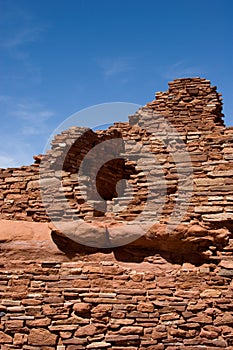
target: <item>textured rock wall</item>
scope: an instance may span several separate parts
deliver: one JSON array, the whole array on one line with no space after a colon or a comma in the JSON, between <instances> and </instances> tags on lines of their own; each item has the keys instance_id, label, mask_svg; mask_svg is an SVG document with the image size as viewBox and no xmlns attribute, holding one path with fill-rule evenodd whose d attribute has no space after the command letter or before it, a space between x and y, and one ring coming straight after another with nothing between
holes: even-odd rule
<instances>
[{"instance_id":1,"label":"textured rock wall","mask_svg":"<svg viewBox=\"0 0 233 350\"><path fill-rule=\"evenodd\" d=\"M175 350L180 349L198 350L233 349L233 302L233 285L229 277L221 276L221 270L228 270L232 265L224 264L223 268L208 264L197 267L186 263L181 266L169 263L158 254L140 264L128 263L115 263L102 255L101 261L89 262L85 261L60 263L60 261L35 263L31 262L11 261L1 267L0 280L1 314L0 335L1 349L53 350L99 349L117 350L126 349L130 350L159 349Z\"/></svg>"},{"instance_id":2,"label":"textured rock wall","mask_svg":"<svg viewBox=\"0 0 233 350\"><path fill-rule=\"evenodd\" d=\"M156 99L128 118L130 123L117 123L106 131L93 131L75 127L56 136L51 150L42 158L52 163L45 176L52 179L56 178L56 165L62 169L62 186L70 207L65 211L60 205L61 200L59 188L47 188L48 194L53 192L54 202L50 212L56 220L62 217L63 221L70 221L76 216L89 222L101 221L103 226L107 227L116 223L135 220L142 211L148 210L148 221L151 216L150 209L145 209L148 191L148 180L143 171L151 168L155 158L160 166L153 174L153 182L149 184L157 195L158 208L161 190L165 191L164 203L161 203L162 211L150 233L139 240L139 245L146 246L155 244L160 250L177 250L178 245L181 251L199 251L204 257L216 257L232 254L233 203L233 128L225 128L222 118L222 104L220 95L208 80L197 78L192 79L178 79L170 83L168 92L156 94ZM45 222L49 220L40 196L38 174L40 157L36 157L35 165L14 169L0 169L0 187L1 191L0 206L2 219L34 221ZM179 143L171 151L172 143L164 128L164 142L150 133L151 127L161 135L165 118L177 130L189 153L193 169L193 187L188 209L181 221L182 226L176 230L172 236L168 236L164 245L164 225L168 222L177 200L179 177L177 173L177 165L172 157L172 152L179 150ZM116 159L118 150L109 144L106 146L113 159L102 167L97 178L97 188L104 199L101 204L101 210L94 208L99 199L94 197L87 203L83 197L83 191L86 195L93 194L95 179L91 179L83 174L81 187L76 175L82 160L94 146L117 138L122 138L127 142L127 146L119 151L126 159ZM116 190L116 183L122 178L126 178L131 187ZM153 158L147 158L147 154L142 155L141 150L145 145ZM182 187L187 186L190 181L188 176L184 176ZM93 167L100 161L97 157L89 160ZM181 160L180 165L184 171L188 163ZM138 158L145 163L144 169L138 165ZM60 166L61 158L65 153L64 163ZM119 210L126 204L125 210Z\"/></svg>"},{"instance_id":3,"label":"textured rock wall","mask_svg":"<svg viewBox=\"0 0 233 350\"><path fill-rule=\"evenodd\" d=\"M226 128L223 122L221 97L206 79L195 78L191 79L178 79L170 83L168 92L156 93L156 99L142 108L129 118L129 123L117 123L106 131L92 131L73 128L58 135L52 143L52 150L42 158L51 160L51 175L55 176L53 164L58 164L63 154L67 153L62 168L62 184L70 209L62 213L59 207L55 205L53 215L68 221L77 215L87 222L101 222L104 227L135 219L140 212L144 210L148 189L148 180L137 162L142 155L141 150L144 144L159 164L156 181L151 184L159 193L165 182L165 199L160 217L147 234L124 247L105 249L88 248L66 238L53 226L48 226L49 219L42 202L39 187L39 168L41 164L41 156L35 157L34 165L13 169L0 169L0 320L0 339L1 349L56 349L60 350L89 349L169 349L233 349L233 306L232 302L233 246L233 128ZM174 231L168 234L165 229L176 203L179 181L175 162L171 155L170 145L153 136L150 130L160 130L164 127L164 141L167 137L164 119L177 129L190 154L193 170L193 190L187 211ZM105 200L103 209L97 210L93 207L98 198L85 203L76 175L82 160L93 146L115 138L122 138L127 141L127 148L120 149L125 160L116 158L118 150L113 147L108 150L114 159L102 167L97 179L97 188ZM93 192L94 184L83 173L82 190L88 195ZM122 178L128 179L129 187L122 182L120 188L115 185ZM94 158L90 161L94 167L99 160ZM54 193L55 202L59 203L59 194ZM128 202L127 210L118 210ZM161 182L161 170L166 180ZM152 167L147 158L147 168ZM182 165L185 170L185 160Z\"/></svg>"},{"instance_id":4,"label":"textured rock wall","mask_svg":"<svg viewBox=\"0 0 233 350\"><path fill-rule=\"evenodd\" d=\"M47 220L46 219L45 211L40 199L40 193L38 183L39 177L38 168L38 164L29 166L25 166L18 168L0 169L0 180L1 196L0 200L1 204L1 218L9 220L41 221ZM44 213L41 218L40 213Z\"/></svg>"}]
</instances>

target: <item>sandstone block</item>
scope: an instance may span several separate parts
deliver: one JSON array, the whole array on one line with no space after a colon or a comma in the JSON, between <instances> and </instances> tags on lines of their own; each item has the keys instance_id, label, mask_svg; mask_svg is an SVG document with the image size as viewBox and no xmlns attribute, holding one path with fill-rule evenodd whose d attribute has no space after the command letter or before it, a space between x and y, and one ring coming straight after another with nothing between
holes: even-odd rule
<instances>
[{"instance_id":1,"label":"sandstone block","mask_svg":"<svg viewBox=\"0 0 233 350\"><path fill-rule=\"evenodd\" d=\"M107 335L105 339L106 339L106 342L122 342L120 343L126 342L127 345L127 342L133 340L137 340L139 339L139 335L123 335L125 336L121 335Z\"/></svg>"},{"instance_id":2,"label":"sandstone block","mask_svg":"<svg viewBox=\"0 0 233 350\"><path fill-rule=\"evenodd\" d=\"M214 325L216 326L225 325L232 326L233 324L233 314L230 312L225 312L223 316L217 316L215 320L214 321Z\"/></svg>"},{"instance_id":3,"label":"sandstone block","mask_svg":"<svg viewBox=\"0 0 233 350\"><path fill-rule=\"evenodd\" d=\"M154 310L154 305L152 303L146 302L140 302L137 307L137 310L140 312L153 312Z\"/></svg>"},{"instance_id":4,"label":"sandstone block","mask_svg":"<svg viewBox=\"0 0 233 350\"><path fill-rule=\"evenodd\" d=\"M96 335L97 331L97 328L92 324L91 324L78 328L76 332L75 331L75 336L77 337L88 336L92 336Z\"/></svg>"},{"instance_id":5,"label":"sandstone block","mask_svg":"<svg viewBox=\"0 0 233 350\"><path fill-rule=\"evenodd\" d=\"M166 332L160 332L156 330L153 330L151 337L152 335L152 339L159 340L164 339L162 338L166 338L167 334Z\"/></svg>"},{"instance_id":6,"label":"sandstone block","mask_svg":"<svg viewBox=\"0 0 233 350\"><path fill-rule=\"evenodd\" d=\"M217 298L221 296L221 290L215 289L207 289L205 290L199 295L203 298Z\"/></svg>"},{"instance_id":7,"label":"sandstone block","mask_svg":"<svg viewBox=\"0 0 233 350\"><path fill-rule=\"evenodd\" d=\"M212 317L209 316L204 314L200 314L202 315L199 315L195 317L190 318L189 321L190 322L205 324L211 324L213 321Z\"/></svg>"},{"instance_id":8,"label":"sandstone block","mask_svg":"<svg viewBox=\"0 0 233 350\"><path fill-rule=\"evenodd\" d=\"M143 327L133 326L126 326L122 327L119 331L119 334L125 335L136 334L142 334L143 332Z\"/></svg>"},{"instance_id":9,"label":"sandstone block","mask_svg":"<svg viewBox=\"0 0 233 350\"><path fill-rule=\"evenodd\" d=\"M30 332L28 338L28 344L38 346L55 346L56 344L57 339L57 335L53 334L47 330L42 328L32 328Z\"/></svg>"},{"instance_id":10,"label":"sandstone block","mask_svg":"<svg viewBox=\"0 0 233 350\"><path fill-rule=\"evenodd\" d=\"M29 327L46 327L50 325L51 323L51 319L47 317L42 317L44 318L40 318L33 320L28 320L26 321L26 325Z\"/></svg>"},{"instance_id":11,"label":"sandstone block","mask_svg":"<svg viewBox=\"0 0 233 350\"><path fill-rule=\"evenodd\" d=\"M220 266L226 269L232 269L233 271L233 261L231 260L221 260L220 264L219 262L219 266Z\"/></svg>"},{"instance_id":12,"label":"sandstone block","mask_svg":"<svg viewBox=\"0 0 233 350\"><path fill-rule=\"evenodd\" d=\"M13 344L17 346L22 345L25 343L26 343L27 339L28 336L26 334L16 333L15 333L13 341Z\"/></svg>"},{"instance_id":13,"label":"sandstone block","mask_svg":"<svg viewBox=\"0 0 233 350\"><path fill-rule=\"evenodd\" d=\"M81 302L79 303L75 303L73 306L73 311L74 309L75 313L80 314L85 314L89 312L91 308L91 304L87 303L83 303Z\"/></svg>"},{"instance_id":14,"label":"sandstone block","mask_svg":"<svg viewBox=\"0 0 233 350\"><path fill-rule=\"evenodd\" d=\"M6 344L11 343L13 342L13 338L9 335L5 334L4 332L0 331L0 344Z\"/></svg>"},{"instance_id":15,"label":"sandstone block","mask_svg":"<svg viewBox=\"0 0 233 350\"><path fill-rule=\"evenodd\" d=\"M176 313L166 313L168 314L163 314L160 316L160 320L163 321L167 321L179 319L179 315Z\"/></svg>"},{"instance_id":16,"label":"sandstone block","mask_svg":"<svg viewBox=\"0 0 233 350\"><path fill-rule=\"evenodd\" d=\"M94 342L90 344L89 343L86 347L86 349L97 349L99 350L105 348L111 347L111 343L103 342L104 341L100 342Z\"/></svg>"}]
</instances>

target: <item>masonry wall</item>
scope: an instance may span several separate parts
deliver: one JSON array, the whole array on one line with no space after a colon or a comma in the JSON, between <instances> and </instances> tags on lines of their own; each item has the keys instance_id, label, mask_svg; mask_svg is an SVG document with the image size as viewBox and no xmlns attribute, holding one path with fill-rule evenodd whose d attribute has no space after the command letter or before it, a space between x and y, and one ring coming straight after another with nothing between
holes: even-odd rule
<instances>
[{"instance_id":1,"label":"masonry wall","mask_svg":"<svg viewBox=\"0 0 233 350\"><path fill-rule=\"evenodd\" d=\"M156 93L156 99L128 118L130 123L117 123L106 131L86 131L80 139L81 129L77 127L57 135L52 144L52 150L43 156L36 156L34 165L11 169L0 169L0 339L1 349L56 349L61 350L88 349L139 350L150 349L233 349L233 306L232 302L233 282L233 127L226 128L223 121L221 97L207 79L194 78L190 79L178 79L170 83L168 92ZM163 169L166 185L165 203L158 222L142 237L131 243L119 248L100 249L88 248L65 237L49 223L50 219L42 201L39 186L39 169L44 159L54 160L51 164L57 163L64 152L68 153L62 166L62 186L70 208L62 214L57 206L53 214L68 221L77 215L86 222L100 222L105 227L127 220L134 220L144 208L147 194L147 180L137 163L139 151L145 144ZM187 212L176 229L170 234L165 233L166 225L173 210L178 190L177 170L168 145L155 138L148 130L161 130L165 119L177 129L190 154L193 170L193 190ZM96 184L105 200L105 207L100 212L84 201L75 175L83 159L92 147L105 141L122 138L128 141L127 148L120 150L127 160L116 159L117 152L114 147L107 150L113 155L113 160L102 167ZM116 194L116 182L125 177L132 186L128 189L122 188ZM161 187L161 175L158 171L158 178L152 185L159 191ZM132 195L132 188L134 192L126 211L117 211ZM47 179L53 179L55 168L52 164ZM83 188L87 191L95 187L90 180ZM55 203L61 198L54 192ZM92 158L93 166L97 160Z\"/></svg>"},{"instance_id":2,"label":"masonry wall","mask_svg":"<svg viewBox=\"0 0 233 350\"><path fill-rule=\"evenodd\" d=\"M44 349L48 350L105 349L111 350L162 349L172 350L181 349L195 350L200 349L233 349L233 306L232 299L233 295L232 272L226 262L221 268L211 264L198 267L188 264L179 265L169 263L159 255L155 256L140 264L129 264L115 263L103 257L101 262L45 262L39 263L14 261L1 268L0 278L1 314L0 337L1 349L24 349L31 350Z\"/></svg>"}]
</instances>

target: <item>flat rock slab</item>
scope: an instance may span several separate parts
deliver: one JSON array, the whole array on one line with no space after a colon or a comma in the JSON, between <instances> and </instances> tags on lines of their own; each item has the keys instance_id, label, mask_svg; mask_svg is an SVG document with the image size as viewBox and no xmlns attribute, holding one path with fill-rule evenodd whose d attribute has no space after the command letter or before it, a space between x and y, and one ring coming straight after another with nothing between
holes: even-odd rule
<instances>
[{"instance_id":1,"label":"flat rock slab","mask_svg":"<svg viewBox=\"0 0 233 350\"><path fill-rule=\"evenodd\" d=\"M0 220L0 258L27 259L44 259L49 260L55 256L59 255L63 255L51 238L51 231L48 226L48 223L43 223L20 221Z\"/></svg>"}]
</instances>

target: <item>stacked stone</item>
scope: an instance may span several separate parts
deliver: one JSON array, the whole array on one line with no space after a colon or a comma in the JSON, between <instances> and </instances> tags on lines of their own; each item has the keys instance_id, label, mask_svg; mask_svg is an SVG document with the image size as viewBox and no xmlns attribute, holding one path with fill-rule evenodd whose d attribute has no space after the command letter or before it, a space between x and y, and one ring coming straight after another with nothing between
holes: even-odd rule
<instances>
[{"instance_id":1,"label":"stacked stone","mask_svg":"<svg viewBox=\"0 0 233 350\"><path fill-rule=\"evenodd\" d=\"M63 220L72 220L76 215L88 222L101 222L106 226L121 222L133 222L143 210L149 221L152 214L146 206L149 184L158 192L157 203L161 189L165 188L163 209L156 223L145 236L127 246L97 253L98 250L89 250L48 229L49 218L41 198L39 184L39 166L44 167L40 156L35 158L35 165L13 169L0 169L0 207L1 211L0 264L0 339L1 349L50 350L100 349L128 350L233 349L233 306L232 302L233 252L232 224L233 220L233 128L224 128L221 97L206 79L194 78L190 79L178 79L170 83L168 92L156 94L156 99L142 108L129 118L129 123L117 123L107 130L94 132L90 130L74 127L56 136L52 143L52 149L43 158L51 161L51 166L45 174L45 179L52 180L57 177L56 169L62 169L62 185L69 207L62 215ZM165 120L177 129L190 154L193 170L193 190L188 209L180 224L171 234L167 234L165 229L176 202L179 180L172 151L178 149L167 137ZM116 138L122 138L126 141L123 149L116 150L114 146L108 145L107 151L113 160L103 165L99 171L97 181L87 178L84 170L79 183L77 175L81 162L94 146ZM53 217L61 218L60 191L54 191L54 196ZM106 205L97 211L99 198L90 197L96 186ZM154 171L155 181L150 183L147 175L153 167L153 156L159 165ZM94 169L100 160L93 157L89 162ZM127 180L129 186L121 182L121 187L116 189L116 184L123 178ZM153 135L153 131L159 131L158 138ZM198 267L186 262L194 261ZM91 200L86 202L83 193ZM142 153L143 146L149 154ZM124 160L118 158L119 150ZM188 164L183 161L184 170Z\"/></svg>"},{"instance_id":2,"label":"stacked stone","mask_svg":"<svg viewBox=\"0 0 233 350\"><path fill-rule=\"evenodd\" d=\"M177 128L179 132L203 132L212 130L220 132L224 130L224 126L222 110L222 99L220 94L216 90L216 86L211 86L209 80L198 78L185 78L183 79L177 79L169 83L169 90L166 92L160 92L156 93L156 98L157 99L146 105L150 108L162 115L166 116L171 123Z\"/></svg>"},{"instance_id":3,"label":"stacked stone","mask_svg":"<svg viewBox=\"0 0 233 350\"><path fill-rule=\"evenodd\" d=\"M2 219L13 220L40 221L48 221L48 217L40 197L39 182L39 175L38 168L39 164L36 163L30 166L24 166L17 168L0 169L0 199L1 217Z\"/></svg>"},{"instance_id":4,"label":"stacked stone","mask_svg":"<svg viewBox=\"0 0 233 350\"><path fill-rule=\"evenodd\" d=\"M111 225L115 222L136 221L139 213L144 212L144 219L166 224L169 220L175 206L179 184L179 174L177 174L177 167L172 156L174 140L168 139L164 120L177 130L189 153L193 169L193 189L187 213L181 220L186 227L182 239L188 240L200 246L200 251L205 239L205 251L206 255L215 257L232 254L232 239L230 231L233 218L233 178L233 128L225 128L222 119L222 104L220 95L208 80L197 78L191 79L178 79L170 83L168 92L156 94L156 100L148 104L129 118L129 123L118 123L106 130L94 132L89 129L74 127L56 136L52 143L52 149L42 158L49 160L51 167L42 175L52 180L57 177L56 170L62 168L62 189L68 202L68 209L64 212L60 205L61 200L60 189L53 189L54 202L50 214L57 220L69 221L78 217L89 222L96 220ZM39 186L39 157L34 165L17 169L0 169L0 187L1 191L0 206L2 219L34 221L50 221L41 200ZM119 159L119 152L110 143L105 150L113 160L102 166L97 178L90 179L83 173L81 186L77 180L77 173L81 163L91 149L109 140L120 138L125 139L125 145L120 153L124 160ZM158 208L162 206L162 212L154 219L154 213L147 205L148 186L152 186ZM149 183L145 172L149 173L154 167L154 160L161 166L154 169L153 182ZM116 184L125 177L129 185L123 184L120 193L117 193ZM94 157L89 162L94 169L100 160ZM94 196L95 186L104 201ZM149 157L141 152L143 147L147 147ZM192 180L188 177L184 178L183 187ZM190 225L197 225L195 230L189 229ZM145 164L143 169L138 165L140 161ZM182 166L184 170L187 165L184 160ZM164 141L160 138L164 130ZM47 192L52 195L49 187ZM89 201L85 200L84 192ZM224 239L218 239L222 235Z\"/></svg>"},{"instance_id":5,"label":"stacked stone","mask_svg":"<svg viewBox=\"0 0 233 350\"><path fill-rule=\"evenodd\" d=\"M79 349L134 350L165 350L202 349L207 350L224 349L233 350L233 318L232 309L233 285L231 281L233 274L233 262L218 267L209 264L198 267L186 263L181 266L169 263L159 255L155 255L140 265L129 265L104 259L102 261L56 262L11 261L1 265L0 282L0 319L0 342L2 350L16 349L35 350L75 350ZM228 271L228 277L220 276L224 270Z\"/></svg>"}]
</instances>

